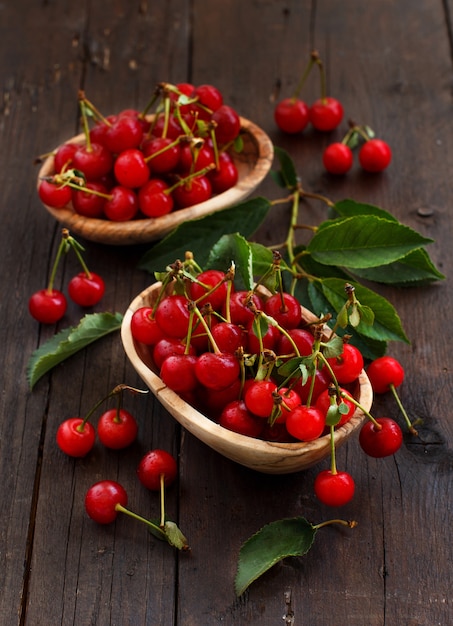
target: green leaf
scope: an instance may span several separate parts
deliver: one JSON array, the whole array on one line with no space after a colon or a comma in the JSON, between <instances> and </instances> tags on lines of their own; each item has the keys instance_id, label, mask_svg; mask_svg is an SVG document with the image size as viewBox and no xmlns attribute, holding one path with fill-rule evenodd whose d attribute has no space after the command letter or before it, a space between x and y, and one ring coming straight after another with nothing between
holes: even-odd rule
<instances>
[{"instance_id":1,"label":"green leaf","mask_svg":"<svg viewBox=\"0 0 453 626\"><path fill-rule=\"evenodd\" d=\"M285 187L291 190L298 186L299 180L295 166L293 161L288 152L281 148L274 146L274 152L277 157L279 161L280 167L279 175L284 184Z\"/></svg>"},{"instance_id":2,"label":"green leaf","mask_svg":"<svg viewBox=\"0 0 453 626\"><path fill-rule=\"evenodd\" d=\"M190 250L198 264L203 267L209 256L210 250L222 235L237 232L247 239L254 233L264 220L272 206L270 201L265 198L257 197L205 217L185 222L176 228L163 239L146 252L140 261L138 267L153 274L156 271L164 271L168 265L179 259L184 260L186 251Z\"/></svg>"},{"instance_id":3,"label":"green leaf","mask_svg":"<svg viewBox=\"0 0 453 626\"><path fill-rule=\"evenodd\" d=\"M237 233L222 236L212 248L208 259L205 268L228 269L233 261L234 263L236 272L240 277L246 290L252 289L254 284L253 269L253 262L251 246L245 238Z\"/></svg>"},{"instance_id":4,"label":"green leaf","mask_svg":"<svg viewBox=\"0 0 453 626\"><path fill-rule=\"evenodd\" d=\"M427 285L437 281L445 279L445 276L439 272L432 262L428 254L424 248L418 248L399 260L389 264L374 268L360 269L354 269L354 274L360 278L380 283L406 287Z\"/></svg>"},{"instance_id":5,"label":"green leaf","mask_svg":"<svg viewBox=\"0 0 453 626\"><path fill-rule=\"evenodd\" d=\"M188 541L175 522L171 521L165 521L164 526L164 530L169 544L177 548L177 549L185 551L189 549Z\"/></svg>"},{"instance_id":6,"label":"green leaf","mask_svg":"<svg viewBox=\"0 0 453 626\"><path fill-rule=\"evenodd\" d=\"M90 314L82 318L78 326L62 330L32 353L27 366L27 378L31 389L41 377L58 364L95 341L108 334L120 329L123 317L120 313L113 314L107 312Z\"/></svg>"},{"instance_id":7,"label":"green leaf","mask_svg":"<svg viewBox=\"0 0 453 626\"><path fill-rule=\"evenodd\" d=\"M338 218L319 230L311 240L307 248L315 260L326 265L335 265L348 268L368 268L390 263L402 258L410 252L433 241L424 237L409 227L402 224L372 215L359 215L347 218Z\"/></svg>"},{"instance_id":8,"label":"green leaf","mask_svg":"<svg viewBox=\"0 0 453 626\"><path fill-rule=\"evenodd\" d=\"M235 589L237 596L242 595L251 583L284 558L292 556L301 556L307 553L312 545L317 531L303 516L275 521L263 527L243 544L240 550L238 566L235 581Z\"/></svg>"},{"instance_id":9,"label":"green leaf","mask_svg":"<svg viewBox=\"0 0 453 626\"><path fill-rule=\"evenodd\" d=\"M381 208L371 204L358 202L351 199L345 199L334 204L333 210L342 217L350 217L358 215L372 215L386 219L390 221L398 222L397 218L395 217L389 212Z\"/></svg>"},{"instance_id":10,"label":"green leaf","mask_svg":"<svg viewBox=\"0 0 453 626\"><path fill-rule=\"evenodd\" d=\"M374 313L374 322L372 326L362 321L354 328L358 333L379 341L399 340L410 343L404 331L399 317L394 307L387 299L371 290L357 283L350 283L354 286L356 296L362 305L369 307ZM325 279L321 282L323 294L328 302L332 305L336 312L340 311L345 299L343 281L334 278L330 279Z\"/></svg>"}]
</instances>

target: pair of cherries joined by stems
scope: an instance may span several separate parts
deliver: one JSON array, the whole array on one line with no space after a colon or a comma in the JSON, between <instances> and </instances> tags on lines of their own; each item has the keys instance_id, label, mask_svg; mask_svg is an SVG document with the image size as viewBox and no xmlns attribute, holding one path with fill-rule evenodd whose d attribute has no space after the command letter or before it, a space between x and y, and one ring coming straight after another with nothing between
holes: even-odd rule
<instances>
[{"instance_id":1,"label":"pair of cherries joined by stems","mask_svg":"<svg viewBox=\"0 0 453 626\"><path fill-rule=\"evenodd\" d=\"M330 432L332 443L335 428L345 423L361 406L348 389L353 389L364 366L363 356L356 347L331 333L327 337L323 323L307 324L303 319L301 306L294 296L280 289L264 299L256 289L251 291L235 290L233 282L234 271L198 270L190 257L184 264L176 263L165 277L154 306L143 306L133 313L130 329L135 340L147 345L151 358L164 383L190 404L229 430L251 437L284 442L312 441ZM394 454L402 444L402 430L392 418L375 418L365 411L369 419L361 429L360 444L369 456L382 457ZM335 464L335 450L332 444L332 468L320 474L315 484L315 492L320 500L333 506L346 503L353 495L354 480L337 471ZM173 293L168 293L167 288L173 282ZM341 488L342 480L350 486Z\"/></svg>"},{"instance_id":2,"label":"pair of cherries joined by stems","mask_svg":"<svg viewBox=\"0 0 453 626\"><path fill-rule=\"evenodd\" d=\"M313 51L300 80L292 96L279 101L274 109L274 119L279 129L284 132L291 135L300 134L310 123L317 131L330 132L336 129L342 121L344 116L344 108L338 99L326 95L325 67L317 51ZM324 167L329 174L344 175L353 167L353 150L360 145L358 158L361 167L365 172L376 173L385 170L390 164L392 157L392 152L388 143L374 136L374 131L367 126L360 126L350 121L350 128L341 141L332 143L325 148L322 157ZM310 107L299 97L308 75L316 64L320 71L321 95Z\"/></svg>"},{"instance_id":3,"label":"pair of cherries joined by stems","mask_svg":"<svg viewBox=\"0 0 453 626\"><path fill-rule=\"evenodd\" d=\"M63 255L70 250L74 251L82 267L82 271L73 277L68 284L68 295L78 305L84 307L91 307L97 304L103 297L105 290L105 283L101 276L89 270L82 256L84 249L70 234L67 229L62 229L62 237L51 272L47 287L36 292L29 298L28 306L31 317L44 324L53 324L60 320L65 314L67 307L67 299L63 292L55 288L54 284L59 263Z\"/></svg>"},{"instance_id":4,"label":"pair of cherries joined by stems","mask_svg":"<svg viewBox=\"0 0 453 626\"><path fill-rule=\"evenodd\" d=\"M54 154L54 173L40 181L38 192L43 203L55 209L71 206L75 212L86 217L108 219L112 221L126 221L138 218L156 218L167 214L176 209L186 208L209 200L212 196L226 191L237 183L238 171L231 154L232 149L241 151L241 124L239 115L232 107L225 104L222 93L213 85L200 85L159 83L151 101L141 113L131 108L105 118L81 91L79 97L85 140L84 144L66 143L59 147ZM146 113L156 105L156 112L153 117ZM95 124L90 128L88 119L95 119Z\"/></svg>"}]
</instances>

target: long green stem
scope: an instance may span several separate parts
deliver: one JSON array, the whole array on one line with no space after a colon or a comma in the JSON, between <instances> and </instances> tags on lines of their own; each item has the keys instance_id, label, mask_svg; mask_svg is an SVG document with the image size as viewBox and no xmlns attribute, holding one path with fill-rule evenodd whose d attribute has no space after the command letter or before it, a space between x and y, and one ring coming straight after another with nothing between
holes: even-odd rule
<instances>
[{"instance_id":1,"label":"long green stem","mask_svg":"<svg viewBox=\"0 0 453 626\"><path fill-rule=\"evenodd\" d=\"M162 539L167 540L167 536L165 532L161 527L147 519L141 516L136 514L118 503L114 506L116 511L124 513L133 518L144 523L150 527L154 531L162 536Z\"/></svg>"},{"instance_id":2,"label":"long green stem","mask_svg":"<svg viewBox=\"0 0 453 626\"><path fill-rule=\"evenodd\" d=\"M401 401L394 385L390 384L390 389L407 424L409 430L413 435L418 436L418 431L414 427Z\"/></svg>"}]
</instances>

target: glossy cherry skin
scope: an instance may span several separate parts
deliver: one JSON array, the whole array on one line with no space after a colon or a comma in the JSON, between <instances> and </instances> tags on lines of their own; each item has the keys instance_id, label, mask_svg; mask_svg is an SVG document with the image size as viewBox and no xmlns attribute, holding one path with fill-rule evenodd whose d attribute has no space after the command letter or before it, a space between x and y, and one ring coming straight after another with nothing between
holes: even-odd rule
<instances>
[{"instance_id":1,"label":"glossy cherry skin","mask_svg":"<svg viewBox=\"0 0 453 626\"><path fill-rule=\"evenodd\" d=\"M129 114L118 115L116 120L108 127L104 135L104 144L111 153L117 154L128 149L138 148L143 138L143 129L141 124L137 117Z\"/></svg>"},{"instance_id":2,"label":"glossy cherry skin","mask_svg":"<svg viewBox=\"0 0 453 626\"><path fill-rule=\"evenodd\" d=\"M169 186L164 180L156 178L151 178L141 186L138 192L138 202L141 212L148 217L159 217L169 213L173 210L174 204L172 195L168 192Z\"/></svg>"},{"instance_id":3,"label":"glossy cherry skin","mask_svg":"<svg viewBox=\"0 0 453 626\"><path fill-rule=\"evenodd\" d=\"M60 173L63 169L67 169L71 167L73 156L76 151L78 147L76 144L70 143L65 143L60 146L57 149L54 156L54 164L55 172Z\"/></svg>"},{"instance_id":4,"label":"glossy cherry skin","mask_svg":"<svg viewBox=\"0 0 453 626\"><path fill-rule=\"evenodd\" d=\"M109 173L111 171L113 164L113 156L104 146L93 142L89 148L86 146L79 146L76 152L74 153L72 165L74 168L83 172L88 180L98 180Z\"/></svg>"},{"instance_id":5,"label":"glossy cherry skin","mask_svg":"<svg viewBox=\"0 0 453 626\"><path fill-rule=\"evenodd\" d=\"M215 123L214 134L219 145L221 145L234 141L239 134L241 128L239 115L237 113L232 107L223 104L215 110L210 120Z\"/></svg>"},{"instance_id":6,"label":"glossy cherry skin","mask_svg":"<svg viewBox=\"0 0 453 626\"><path fill-rule=\"evenodd\" d=\"M240 400L236 400L229 403L223 410L219 419L219 424L223 427L239 434L255 438L259 437L263 431L264 423L262 419L252 414L247 408L246 403Z\"/></svg>"},{"instance_id":7,"label":"glossy cherry skin","mask_svg":"<svg viewBox=\"0 0 453 626\"><path fill-rule=\"evenodd\" d=\"M300 356L309 356L313 350L314 337L309 331L301 328L293 328L288 331L288 334L298 350ZM289 338L285 335L281 335L278 344L277 351L279 355L296 355L295 349Z\"/></svg>"},{"instance_id":8,"label":"glossy cherry skin","mask_svg":"<svg viewBox=\"0 0 453 626\"><path fill-rule=\"evenodd\" d=\"M391 387L392 386L396 388L402 384L405 374L402 365L394 358L390 356L384 356L378 358L371 362L367 369L367 374L374 392L380 394L390 391Z\"/></svg>"},{"instance_id":9,"label":"glossy cherry skin","mask_svg":"<svg viewBox=\"0 0 453 626\"><path fill-rule=\"evenodd\" d=\"M286 98L279 102L274 109L274 119L279 129L288 134L295 134L303 131L309 122L309 109L305 102L299 99L293 98Z\"/></svg>"},{"instance_id":10,"label":"glossy cherry skin","mask_svg":"<svg viewBox=\"0 0 453 626\"><path fill-rule=\"evenodd\" d=\"M313 103L309 110L309 116L311 124L318 130L327 132L335 129L339 125L343 118L344 113L342 105L337 99L330 97L321 98Z\"/></svg>"},{"instance_id":11,"label":"glossy cherry skin","mask_svg":"<svg viewBox=\"0 0 453 626\"><path fill-rule=\"evenodd\" d=\"M154 449L145 454L142 458L137 469L137 474L138 478L143 485L150 490L155 491L159 491L161 486L161 475L164 475L164 485L168 486L172 484L176 478L177 474L177 464L175 459L171 454L164 450L160 449Z\"/></svg>"},{"instance_id":12,"label":"glossy cherry skin","mask_svg":"<svg viewBox=\"0 0 453 626\"><path fill-rule=\"evenodd\" d=\"M322 157L324 166L328 173L338 175L344 175L350 170L353 164L353 154L351 148L345 144L338 142L329 145L325 150Z\"/></svg>"},{"instance_id":13,"label":"glossy cherry skin","mask_svg":"<svg viewBox=\"0 0 453 626\"><path fill-rule=\"evenodd\" d=\"M351 475L346 472L338 472L334 474L329 470L324 470L319 473L316 478L314 484L314 489L316 497L323 503L332 507L337 507L345 505L352 500L355 490L355 484Z\"/></svg>"},{"instance_id":14,"label":"glossy cherry skin","mask_svg":"<svg viewBox=\"0 0 453 626\"><path fill-rule=\"evenodd\" d=\"M74 210L80 215L87 216L85 217L99 218L103 216L106 199L105 197L83 190L76 190L72 189L72 202ZM88 181L85 186L87 188L103 194L108 195L108 191L106 187L103 183L96 181Z\"/></svg>"},{"instance_id":15,"label":"glossy cherry skin","mask_svg":"<svg viewBox=\"0 0 453 626\"><path fill-rule=\"evenodd\" d=\"M158 341L164 337L163 333L153 316L153 310L151 307L143 306L134 311L131 320L131 334L135 340L148 345L155 345Z\"/></svg>"},{"instance_id":16,"label":"glossy cherry skin","mask_svg":"<svg viewBox=\"0 0 453 626\"><path fill-rule=\"evenodd\" d=\"M129 188L139 188L150 178L150 169L146 162L142 151L136 148L132 148L122 151L117 157L115 161L113 170L116 179L120 185Z\"/></svg>"},{"instance_id":17,"label":"glossy cherry skin","mask_svg":"<svg viewBox=\"0 0 453 626\"><path fill-rule=\"evenodd\" d=\"M227 353L217 353L205 352L199 356L195 365L195 373L199 382L206 387L216 390L220 390L232 385L237 378L239 378L240 370L239 362L234 355Z\"/></svg>"},{"instance_id":18,"label":"glossy cherry skin","mask_svg":"<svg viewBox=\"0 0 453 626\"><path fill-rule=\"evenodd\" d=\"M91 307L98 303L103 297L105 290L105 283L101 276L92 272L91 272L89 276L84 272L80 272L69 281L68 286L68 292L71 299L80 306L85 307Z\"/></svg>"},{"instance_id":19,"label":"glossy cherry skin","mask_svg":"<svg viewBox=\"0 0 453 626\"><path fill-rule=\"evenodd\" d=\"M179 163L181 150L179 143L176 143L169 138L157 137L153 137L142 144L142 150L146 161L152 173L160 174L170 172L176 169Z\"/></svg>"},{"instance_id":20,"label":"glossy cherry skin","mask_svg":"<svg viewBox=\"0 0 453 626\"><path fill-rule=\"evenodd\" d=\"M136 439L138 432L138 426L136 420L132 414L122 408L118 410L115 408L107 411L102 414L98 420L97 429L98 437L102 444L111 449L117 450L125 448L132 444Z\"/></svg>"},{"instance_id":21,"label":"glossy cherry skin","mask_svg":"<svg viewBox=\"0 0 453 626\"><path fill-rule=\"evenodd\" d=\"M254 313L248 305L247 303L251 302L255 308L261 310L263 307L263 302L256 293L251 293L244 290L234 291L230 296L229 305L229 310L231 322L238 325L247 326L254 318ZM224 304L222 308L222 315L227 318L226 304Z\"/></svg>"},{"instance_id":22,"label":"glossy cherry skin","mask_svg":"<svg viewBox=\"0 0 453 626\"><path fill-rule=\"evenodd\" d=\"M198 380L195 374L195 366L197 361L197 357L193 355L183 354L181 355L171 355L164 360L160 369L160 377L165 384L171 389L177 393L181 393L194 390L198 384Z\"/></svg>"},{"instance_id":23,"label":"glossy cherry skin","mask_svg":"<svg viewBox=\"0 0 453 626\"><path fill-rule=\"evenodd\" d=\"M325 423L325 417L320 410L313 406L299 405L287 414L285 423L287 431L295 438L301 441L312 441L320 437L324 431Z\"/></svg>"},{"instance_id":24,"label":"glossy cherry skin","mask_svg":"<svg viewBox=\"0 0 453 626\"><path fill-rule=\"evenodd\" d=\"M187 336L189 328L189 321L190 317L187 300L184 295L172 294L162 299L155 312L155 319L164 334L169 337L175 337L181 339Z\"/></svg>"},{"instance_id":25,"label":"glossy cherry skin","mask_svg":"<svg viewBox=\"0 0 453 626\"><path fill-rule=\"evenodd\" d=\"M361 166L365 171L373 173L381 172L389 166L392 158L392 153L389 145L385 142L379 139L371 139L363 144L359 151L359 161Z\"/></svg>"},{"instance_id":26,"label":"glossy cherry skin","mask_svg":"<svg viewBox=\"0 0 453 626\"><path fill-rule=\"evenodd\" d=\"M221 310L226 298L228 288L224 271L211 269L200 273L197 277L197 282L191 282L189 286L189 291L190 299L196 302L199 307L209 302L214 310Z\"/></svg>"},{"instance_id":27,"label":"glossy cherry skin","mask_svg":"<svg viewBox=\"0 0 453 626\"><path fill-rule=\"evenodd\" d=\"M315 406L326 416L327 412L331 405L330 398L329 389L326 389L320 394L316 400ZM340 418L339 422L334 427L339 427L346 423L353 415L355 411L356 407L351 401L346 398L341 398L341 402L345 404L349 409L347 413L343 413ZM340 387L340 391L345 392L345 390Z\"/></svg>"},{"instance_id":28,"label":"glossy cherry skin","mask_svg":"<svg viewBox=\"0 0 453 626\"><path fill-rule=\"evenodd\" d=\"M85 496L85 509L89 517L96 522L100 524L110 524L116 519L118 512L115 505L127 506L128 499L126 491L119 483L109 480L103 480L90 487Z\"/></svg>"},{"instance_id":29,"label":"glossy cherry skin","mask_svg":"<svg viewBox=\"0 0 453 626\"><path fill-rule=\"evenodd\" d=\"M137 195L134 190L118 185L111 189L111 197L104 203L104 214L109 220L120 222L132 220L137 215L139 208Z\"/></svg>"},{"instance_id":30,"label":"glossy cherry skin","mask_svg":"<svg viewBox=\"0 0 453 626\"><path fill-rule=\"evenodd\" d=\"M277 392L277 386L273 381L267 380L258 380L250 384L244 394L244 401L247 408L250 412L259 417L266 419L270 417L274 407L274 396L273 394Z\"/></svg>"},{"instance_id":31,"label":"glossy cherry skin","mask_svg":"<svg viewBox=\"0 0 453 626\"><path fill-rule=\"evenodd\" d=\"M221 152L219 156L219 164L217 168L208 173L208 177L211 183L213 193L218 194L222 193L235 186L239 178L239 173L236 165L230 155L226 152Z\"/></svg>"},{"instance_id":32,"label":"glossy cherry skin","mask_svg":"<svg viewBox=\"0 0 453 626\"><path fill-rule=\"evenodd\" d=\"M343 384L350 383L357 379L361 372L364 366L364 361L360 350L351 344L345 343L343 346L343 352L337 357L333 357L327 359L339 383Z\"/></svg>"},{"instance_id":33,"label":"glossy cherry skin","mask_svg":"<svg viewBox=\"0 0 453 626\"><path fill-rule=\"evenodd\" d=\"M210 199L212 195L212 187L208 177L206 176L198 176L187 183L183 184L175 188L173 192L173 196L176 204L181 208L187 208L187 207L202 203Z\"/></svg>"},{"instance_id":34,"label":"glossy cherry skin","mask_svg":"<svg viewBox=\"0 0 453 626\"><path fill-rule=\"evenodd\" d=\"M392 455L399 450L403 441L403 436L401 428L395 421L390 418L384 417L380 417L375 420L380 426L380 428L376 427L374 423L370 420L362 426L359 436L359 443L365 453L369 456L376 458L380 458Z\"/></svg>"},{"instance_id":35,"label":"glossy cherry skin","mask_svg":"<svg viewBox=\"0 0 453 626\"><path fill-rule=\"evenodd\" d=\"M56 209L64 207L70 203L72 198L72 192L71 188L67 186L57 185L45 180L42 180L39 185L38 190L38 194L41 201L46 205Z\"/></svg>"},{"instance_id":36,"label":"glossy cherry skin","mask_svg":"<svg viewBox=\"0 0 453 626\"><path fill-rule=\"evenodd\" d=\"M86 456L94 446L96 434L95 430L91 423L87 422L82 427L83 419L78 417L68 419L61 423L57 431L56 438L57 445L63 452L69 456L77 458Z\"/></svg>"},{"instance_id":37,"label":"glossy cherry skin","mask_svg":"<svg viewBox=\"0 0 453 626\"><path fill-rule=\"evenodd\" d=\"M289 293L278 293L269 297L264 304L264 312L275 319L280 326L287 330L296 328L300 324L302 317L301 306L297 299Z\"/></svg>"},{"instance_id":38,"label":"glossy cherry skin","mask_svg":"<svg viewBox=\"0 0 453 626\"><path fill-rule=\"evenodd\" d=\"M34 293L30 298L28 303L29 311L32 317L41 323L48 324L52 324L60 320L65 314L67 307L67 300L63 293L55 289L49 290L45 288Z\"/></svg>"}]
</instances>

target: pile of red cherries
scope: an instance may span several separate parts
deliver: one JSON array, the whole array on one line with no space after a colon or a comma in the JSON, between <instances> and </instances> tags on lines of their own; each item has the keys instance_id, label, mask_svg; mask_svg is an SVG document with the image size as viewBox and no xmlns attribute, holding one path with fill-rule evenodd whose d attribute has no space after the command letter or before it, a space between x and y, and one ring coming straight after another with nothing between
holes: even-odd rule
<instances>
[{"instance_id":1,"label":"pile of red cherries","mask_svg":"<svg viewBox=\"0 0 453 626\"><path fill-rule=\"evenodd\" d=\"M189 403L226 428L247 436L277 441L311 441L326 433L326 413L330 405L330 386L333 382L332 374L343 390L357 388L357 380L364 366L362 354L353 344L344 343L341 356L327 359L328 366L318 368L313 377L304 378L296 375L285 380L278 373L278 366L293 357L309 357L313 352L319 325L314 327L303 318L300 302L291 293L279 292L264 298L256 291L236 290L223 271L210 269L200 273L194 281L188 281L185 293L165 293L154 307L143 306L134 312L131 322L131 332L135 340L148 346L153 364L165 384ZM353 414L356 407L349 399L337 398L348 406L338 423L342 426Z\"/></svg>"},{"instance_id":2,"label":"pile of red cherries","mask_svg":"<svg viewBox=\"0 0 453 626\"><path fill-rule=\"evenodd\" d=\"M241 120L235 109L225 104L222 93L213 85L170 84L162 83L156 89L156 114L150 115L130 108L105 118L83 94L78 94L85 131L82 143L72 141L62 144L54 153L54 174L42 178L38 187L39 197L44 204L55 209L72 206L75 212L86 217L123 221L139 218L156 218L176 210L204 202L234 186L238 180L238 171L232 155L235 149L240 149Z\"/></svg>"}]
</instances>

